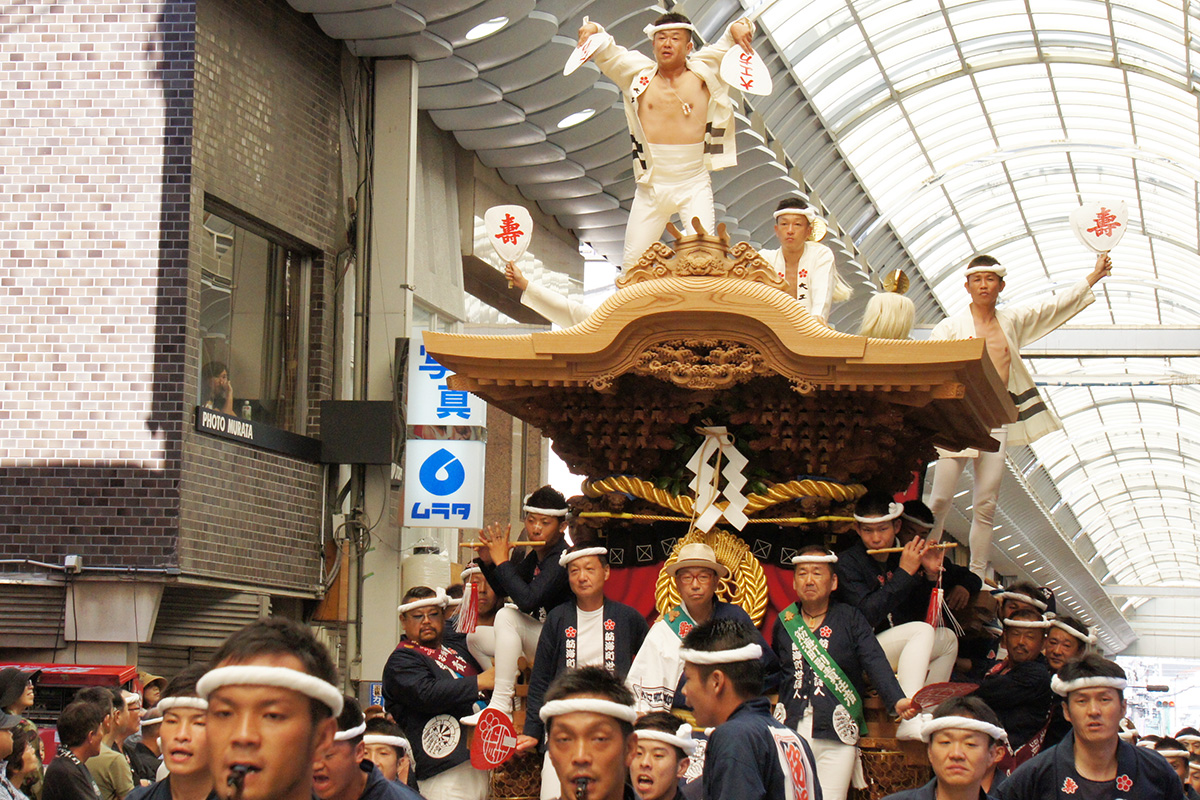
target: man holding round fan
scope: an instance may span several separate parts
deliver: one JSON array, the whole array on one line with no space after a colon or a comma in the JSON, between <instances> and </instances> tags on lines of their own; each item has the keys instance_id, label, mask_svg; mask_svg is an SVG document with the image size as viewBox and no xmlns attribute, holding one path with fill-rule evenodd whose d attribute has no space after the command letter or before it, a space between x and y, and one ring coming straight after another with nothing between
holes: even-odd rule
<instances>
[{"instance_id":1,"label":"man holding round fan","mask_svg":"<svg viewBox=\"0 0 1200 800\"><path fill-rule=\"evenodd\" d=\"M579 43L582 47L594 34L604 39L593 55L596 66L620 88L633 143L634 176L637 186L626 230L623 267L627 271L662 234L666 225L677 212L685 228L697 217L708 234L715 231L715 216L710 171L736 165L734 108L729 86L718 72L722 58L735 44L752 53L753 24L746 17L734 21L719 40L693 53L696 28L686 16L674 12L663 14L643 30L651 43L654 59L620 46L600 25L586 20L579 30Z\"/></svg>"},{"instance_id":2,"label":"man holding round fan","mask_svg":"<svg viewBox=\"0 0 1200 800\"><path fill-rule=\"evenodd\" d=\"M1033 378L1020 356L1020 349L1052 332L1094 302L1093 286L1111 273L1112 263L1106 252L1098 255L1093 269L1084 280L1050 298L997 308L998 297L1005 287L1006 269L990 254L973 257L965 272L965 287L972 300L967 309L942 321L933 329L931 340L979 338L985 340L988 357L1017 405L1018 421L992 430L992 437L1000 443L995 453L971 449L953 452L940 450L932 484L930 505L939 523L934 538L939 538L958 480L969 460L973 465L972 523L969 538L972 571L983 578L990 558L993 520L1004 468L1007 445L1025 445L1061 427L1061 423L1043 401L1034 384Z\"/></svg>"}]
</instances>

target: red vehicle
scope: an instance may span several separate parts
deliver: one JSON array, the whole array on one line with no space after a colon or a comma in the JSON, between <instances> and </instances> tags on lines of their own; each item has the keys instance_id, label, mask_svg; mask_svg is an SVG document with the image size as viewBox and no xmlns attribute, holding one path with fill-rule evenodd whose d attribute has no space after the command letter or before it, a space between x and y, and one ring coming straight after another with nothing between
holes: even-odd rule
<instances>
[{"instance_id":1,"label":"red vehicle","mask_svg":"<svg viewBox=\"0 0 1200 800\"><path fill-rule=\"evenodd\" d=\"M35 693L35 704L22 715L34 722L45 745L46 763L52 759L57 750L56 722L59 714L79 689L94 686L115 687L140 693L141 687L136 667L121 665L114 666L100 665L16 663L0 664L0 668L13 667L25 672L40 670L40 674L34 679Z\"/></svg>"}]
</instances>

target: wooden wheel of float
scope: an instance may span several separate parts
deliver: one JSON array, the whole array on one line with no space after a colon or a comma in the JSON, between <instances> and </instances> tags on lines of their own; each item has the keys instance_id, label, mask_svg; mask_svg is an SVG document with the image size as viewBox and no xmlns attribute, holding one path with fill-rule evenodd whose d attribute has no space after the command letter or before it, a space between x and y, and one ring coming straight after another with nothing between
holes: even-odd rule
<instances>
[{"instance_id":1,"label":"wooden wheel of float","mask_svg":"<svg viewBox=\"0 0 1200 800\"><path fill-rule=\"evenodd\" d=\"M747 544L737 536L720 529L707 533L694 528L688 535L678 539L658 576L655 591L656 608L661 615L670 607L680 603L680 597L675 583L668 574L665 568L677 560L680 548L687 544L700 542L712 547L719 562L730 570L730 576L720 580L716 594L717 598L723 601L737 604L743 608L756 626L761 625L767 604L767 589L765 575L761 565L751 552Z\"/></svg>"}]
</instances>

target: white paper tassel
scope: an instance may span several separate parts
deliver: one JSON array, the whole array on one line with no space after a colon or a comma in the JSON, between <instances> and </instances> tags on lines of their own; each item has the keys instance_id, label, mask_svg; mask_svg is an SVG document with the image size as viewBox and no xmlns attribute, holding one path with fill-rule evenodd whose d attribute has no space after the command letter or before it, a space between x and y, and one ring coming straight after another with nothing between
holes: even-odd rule
<instances>
[{"instance_id":1,"label":"white paper tassel","mask_svg":"<svg viewBox=\"0 0 1200 800\"><path fill-rule=\"evenodd\" d=\"M746 479L742 472L749 460L734 446L733 439L724 426L714 426L698 429L706 436L704 441L689 461L687 467L697 475L688 485L695 493L695 527L707 533L723 517L739 531L749 522L744 512L748 501L742 492ZM728 502L724 511L715 504L722 492ZM725 479L725 488L721 491L720 480L723 475ZM719 457L720 471L712 462Z\"/></svg>"}]
</instances>

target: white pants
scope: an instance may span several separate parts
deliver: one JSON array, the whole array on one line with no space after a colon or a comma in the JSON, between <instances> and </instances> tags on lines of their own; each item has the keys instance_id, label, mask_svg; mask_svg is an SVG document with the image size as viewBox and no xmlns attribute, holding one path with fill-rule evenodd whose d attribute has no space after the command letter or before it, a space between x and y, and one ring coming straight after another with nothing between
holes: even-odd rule
<instances>
[{"instance_id":1,"label":"white pants","mask_svg":"<svg viewBox=\"0 0 1200 800\"><path fill-rule=\"evenodd\" d=\"M494 636L494 647L495 687L488 705L512 716L514 687L518 669L518 661L523 654L530 663L534 659L542 624L528 615L506 606L497 613L493 624Z\"/></svg>"},{"instance_id":2,"label":"white pants","mask_svg":"<svg viewBox=\"0 0 1200 800\"><path fill-rule=\"evenodd\" d=\"M907 697L911 698L922 688L928 684L948 681L952 672L958 649L957 637L947 628L936 629L924 622L911 622L888 629L876 636L891 666L896 670L898 682Z\"/></svg>"},{"instance_id":3,"label":"white pants","mask_svg":"<svg viewBox=\"0 0 1200 800\"><path fill-rule=\"evenodd\" d=\"M845 800L856 766L858 754L858 746L845 744L840 741L814 738L812 734L813 716L813 709L810 703L797 726L797 733L808 742L813 752L815 766L823 800Z\"/></svg>"},{"instance_id":4,"label":"white pants","mask_svg":"<svg viewBox=\"0 0 1200 800\"><path fill-rule=\"evenodd\" d=\"M993 453L976 451L974 458L958 453L942 454L936 463L929 505L935 517L937 531L942 529L960 476L969 461L973 461L972 522L969 537L970 571L983 578L990 560L994 517L1006 460L1007 429L1002 427L991 430L991 435L1001 443L999 449Z\"/></svg>"},{"instance_id":5,"label":"white pants","mask_svg":"<svg viewBox=\"0 0 1200 800\"><path fill-rule=\"evenodd\" d=\"M703 143L683 145L648 144L652 162L653 177L651 182L637 184L627 226L623 259L623 269L630 269L651 245L660 239L668 222L677 213L681 220L680 229L690 229L693 217L698 217L707 234L715 234L715 214L710 174L704 166Z\"/></svg>"},{"instance_id":6,"label":"white pants","mask_svg":"<svg viewBox=\"0 0 1200 800\"><path fill-rule=\"evenodd\" d=\"M475 631L466 635L466 642L470 653L485 671L492 666L495 653L495 632L493 626L478 626Z\"/></svg>"},{"instance_id":7,"label":"white pants","mask_svg":"<svg viewBox=\"0 0 1200 800\"><path fill-rule=\"evenodd\" d=\"M426 800L487 800L490 790L490 772L477 770L467 761L428 779L418 781L420 793Z\"/></svg>"}]
</instances>

